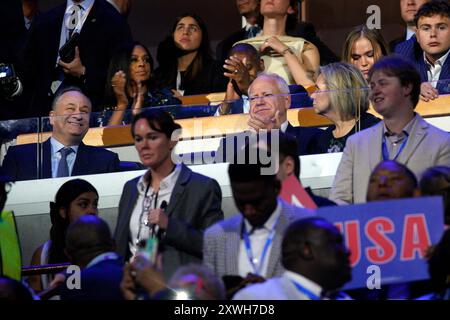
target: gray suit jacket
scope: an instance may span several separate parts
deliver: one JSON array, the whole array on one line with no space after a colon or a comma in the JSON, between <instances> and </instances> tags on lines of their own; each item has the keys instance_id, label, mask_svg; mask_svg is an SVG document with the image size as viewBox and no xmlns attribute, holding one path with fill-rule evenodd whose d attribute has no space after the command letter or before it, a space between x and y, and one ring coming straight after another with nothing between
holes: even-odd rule
<instances>
[{"instance_id":1,"label":"gray suit jacket","mask_svg":"<svg viewBox=\"0 0 450 320\"><path fill-rule=\"evenodd\" d=\"M361 203L366 201L366 196L370 174L379 162L382 161L382 145L383 121L376 125L351 136L347 141L340 164L337 170L330 195L330 199L338 204L357 203ZM417 121L412 129L405 147L398 157L397 161L406 165L419 178L427 168L438 165L443 165L450 166L450 134L435 127L426 122L421 116L417 114Z\"/></svg>"},{"instance_id":2,"label":"gray suit jacket","mask_svg":"<svg viewBox=\"0 0 450 320\"><path fill-rule=\"evenodd\" d=\"M220 277L226 275L239 275L238 266L238 259L240 247L242 224L244 222L242 214L239 213L223 221L219 222L208 228L205 232L203 251L203 263L216 273L215 274ZM269 260L267 271L267 278L281 275L284 271L281 262L281 244L285 229L292 221L314 215L314 211L299 208L290 205L280 199L282 205L282 209L280 219L276 227L276 231L270 252Z\"/></svg>"},{"instance_id":3,"label":"gray suit jacket","mask_svg":"<svg viewBox=\"0 0 450 320\"><path fill-rule=\"evenodd\" d=\"M166 231L160 242L163 248L162 257L164 274L167 280L174 273L179 266L194 262L200 263L202 258L203 230L218 221L223 219L223 213L221 209L221 201L222 197L220 187L215 180L193 172L183 164L180 175L173 190L167 207L165 211L169 218L169 223ZM125 184L119 205L119 214L114 236L117 246L117 252L127 260L130 256L129 246L130 226L130 218L138 198L137 183L140 177L138 177L129 181Z\"/></svg>"}]
</instances>

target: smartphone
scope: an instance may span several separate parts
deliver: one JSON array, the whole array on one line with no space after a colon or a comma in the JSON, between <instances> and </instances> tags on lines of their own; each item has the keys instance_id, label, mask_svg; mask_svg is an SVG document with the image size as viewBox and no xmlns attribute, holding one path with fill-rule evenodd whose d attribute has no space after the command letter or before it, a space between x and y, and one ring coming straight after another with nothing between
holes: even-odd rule
<instances>
[{"instance_id":1,"label":"smartphone","mask_svg":"<svg viewBox=\"0 0 450 320\"><path fill-rule=\"evenodd\" d=\"M141 246L138 250L137 255L136 253L137 263L137 268L143 267L147 264L152 264L150 265L155 266L157 262L158 250L159 241L157 237L151 237L145 241L145 245Z\"/></svg>"},{"instance_id":2,"label":"smartphone","mask_svg":"<svg viewBox=\"0 0 450 320\"><path fill-rule=\"evenodd\" d=\"M67 42L60 48L59 52L60 60L66 63L68 63L72 61L75 57L75 47L77 47L79 43L79 33L75 32Z\"/></svg>"}]
</instances>

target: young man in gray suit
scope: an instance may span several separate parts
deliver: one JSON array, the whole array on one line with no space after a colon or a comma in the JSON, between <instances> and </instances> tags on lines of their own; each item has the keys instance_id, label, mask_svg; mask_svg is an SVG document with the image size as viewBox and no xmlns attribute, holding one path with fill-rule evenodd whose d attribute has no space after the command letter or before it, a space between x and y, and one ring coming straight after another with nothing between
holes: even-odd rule
<instances>
[{"instance_id":1,"label":"young man in gray suit","mask_svg":"<svg viewBox=\"0 0 450 320\"><path fill-rule=\"evenodd\" d=\"M284 272L280 259L281 255L280 251L282 238L285 228L294 220L313 215L311 211L291 206L278 198L281 186L274 169L268 174L261 169L268 169L260 164L237 164L231 163L228 170L233 197L240 214L235 215L208 228L205 232L203 247L203 262L215 272L219 277L228 276L239 276L243 279L231 285L225 281L227 287L236 290L252 282L260 282L267 278L280 275ZM250 148L249 153L262 151ZM227 277L223 280L232 279ZM275 152L273 146L271 151Z\"/></svg>"},{"instance_id":2,"label":"young man in gray suit","mask_svg":"<svg viewBox=\"0 0 450 320\"><path fill-rule=\"evenodd\" d=\"M383 116L383 121L376 125L352 136L348 140L334 180L330 196L331 200L339 204L358 203L365 202L370 173L381 160L394 160L406 165L418 178L427 168L438 165L450 165L450 134L439 129L429 124L418 114L413 111L418 102L420 91L420 76L413 64L399 56L388 56L376 62L369 72L369 81L371 89L370 99L375 110Z\"/></svg>"}]
</instances>

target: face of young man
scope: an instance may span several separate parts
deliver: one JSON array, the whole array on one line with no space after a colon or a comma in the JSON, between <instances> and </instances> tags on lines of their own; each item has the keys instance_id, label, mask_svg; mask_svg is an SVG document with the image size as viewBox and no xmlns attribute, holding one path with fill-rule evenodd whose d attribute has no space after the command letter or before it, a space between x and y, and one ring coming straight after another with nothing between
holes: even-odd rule
<instances>
[{"instance_id":1,"label":"face of young man","mask_svg":"<svg viewBox=\"0 0 450 320\"><path fill-rule=\"evenodd\" d=\"M387 75L381 71L376 71L372 76L369 82L370 88L370 93L369 98L375 110L381 115L386 118L392 117L400 108L409 107L411 102L410 96L412 88L412 84L405 87L401 85L399 78Z\"/></svg>"},{"instance_id":2,"label":"face of young man","mask_svg":"<svg viewBox=\"0 0 450 320\"><path fill-rule=\"evenodd\" d=\"M435 15L430 17L421 17L418 21L418 27L416 33L417 40L430 62L434 63L434 61L445 55L450 48L450 18L442 15Z\"/></svg>"}]
</instances>

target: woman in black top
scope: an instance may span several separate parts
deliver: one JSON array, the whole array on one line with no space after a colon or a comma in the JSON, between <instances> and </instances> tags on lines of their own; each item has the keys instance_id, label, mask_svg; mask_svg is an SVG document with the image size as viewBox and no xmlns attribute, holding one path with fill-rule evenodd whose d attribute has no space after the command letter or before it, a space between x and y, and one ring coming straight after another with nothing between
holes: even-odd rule
<instances>
[{"instance_id":1,"label":"woman in black top","mask_svg":"<svg viewBox=\"0 0 450 320\"><path fill-rule=\"evenodd\" d=\"M347 138L351 135L359 131L370 127L380 121L380 120L367 112L369 105L368 95L369 95L367 84L362 73L354 66L347 63L334 63L320 68L320 73L316 83L317 91L312 94L313 101L313 107L317 113L326 117L334 124L321 132L317 138L317 143L310 152L315 154L322 153L342 152L345 146Z\"/></svg>"},{"instance_id":2,"label":"woman in black top","mask_svg":"<svg viewBox=\"0 0 450 320\"><path fill-rule=\"evenodd\" d=\"M156 85L152 76L153 64L152 56L146 46L139 42L131 42L124 45L116 51L110 62L105 90L104 106L106 112L103 113L102 121L102 125L109 125L130 124L132 115L138 113L142 108L154 106L173 105L181 104L181 101L173 96L172 92L167 88L157 89Z\"/></svg>"},{"instance_id":3,"label":"woman in black top","mask_svg":"<svg viewBox=\"0 0 450 320\"><path fill-rule=\"evenodd\" d=\"M212 58L210 52L210 44L206 25L200 17L194 14L184 14L176 19L172 29L172 34L159 44L157 56L159 66L155 73L156 79L160 86L169 87L174 92L175 96L203 94L208 93L225 91L227 82L223 74L224 71L221 65Z\"/></svg>"}]
</instances>

